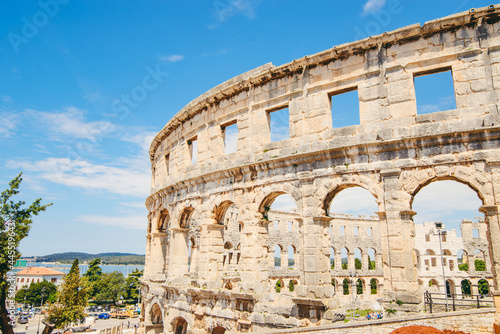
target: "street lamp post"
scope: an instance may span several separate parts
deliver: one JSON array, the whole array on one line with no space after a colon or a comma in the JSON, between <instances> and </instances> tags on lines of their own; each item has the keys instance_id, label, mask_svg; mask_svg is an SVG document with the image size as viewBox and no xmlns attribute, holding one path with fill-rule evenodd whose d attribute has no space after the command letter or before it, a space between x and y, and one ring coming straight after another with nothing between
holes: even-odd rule
<instances>
[{"instance_id":1,"label":"street lamp post","mask_svg":"<svg viewBox=\"0 0 500 334\"><path fill-rule=\"evenodd\" d=\"M41 299L40 312L39 316L38 325L37 334L39 334L40 323L42 312L43 303L43 299L45 291L45 287L42 287L41 292Z\"/></svg>"},{"instance_id":2,"label":"street lamp post","mask_svg":"<svg viewBox=\"0 0 500 334\"><path fill-rule=\"evenodd\" d=\"M443 225L442 222L435 222L435 226L438 234L439 239L440 251L441 263L443 279L444 283L444 287L446 303L446 311L449 311L448 302L448 295L445 272L444 266L444 262L442 246L442 235L446 235L446 230L443 229ZM450 293L451 291L451 286L450 288Z\"/></svg>"}]
</instances>

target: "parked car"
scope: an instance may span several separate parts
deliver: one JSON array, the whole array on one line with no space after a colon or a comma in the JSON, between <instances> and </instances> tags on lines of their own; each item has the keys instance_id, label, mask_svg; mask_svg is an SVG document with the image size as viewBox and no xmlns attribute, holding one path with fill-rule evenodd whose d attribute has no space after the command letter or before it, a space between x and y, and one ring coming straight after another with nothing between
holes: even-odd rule
<instances>
[{"instance_id":1,"label":"parked car","mask_svg":"<svg viewBox=\"0 0 500 334\"><path fill-rule=\"evenodd\" d=\"M24 316L21 317L20 316L17 322L20 324L27 324L29 320L28 321L28 317Z\"/></svg>"},{"instance_id":2,"label":"parked car","mask_svg":"<svg viewBox=\"0 0 500 334\"><path fill-rule=\"evenodd\" d=\"M108 319L110 318L110 314L106 312L103 312L99 314L99 319Z\"/></svg>"}]
</instances>

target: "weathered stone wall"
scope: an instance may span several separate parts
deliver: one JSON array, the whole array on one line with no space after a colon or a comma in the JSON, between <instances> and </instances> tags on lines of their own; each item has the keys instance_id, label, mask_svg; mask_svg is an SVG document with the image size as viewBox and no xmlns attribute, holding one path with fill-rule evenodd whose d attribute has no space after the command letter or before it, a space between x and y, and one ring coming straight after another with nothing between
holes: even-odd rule
<instances>
[{"instance_id":1,"label":"weathered stone wall","mask_svg":"<svg viewBox=\"0 0 500 334\"><path fill-rule=\"evenodd\" d=\"M324 326L317 328L305 328L299 329L258 332L262 334L283 333L293 334L292 333L337 334L387 334L398 328L406 326L430 326L440 330L450 329L472 334L489 333L494 333L493 326L495 319L495 311L492 309L483 309L481 310L459 311L455 312L436 314L429 314L403 317L399 318L391 318L379 320L364 321L360 321L354 324L350 323L336 325Z\"/></svg>"},{"instance_id":2,"label":"weathered stone wall","mask_svg":"<svg viewBox=\"0 0 500 334\"><path fill-rule=\"evenodd\" d=\"M165 332L176 331L205 334L224 327L229 332L304 325L304 321L324 323L329 310L337 305L331 282L330 250L333 245L328 210L335 195L349 187L362 187L371 193L378 205L381 273L384 282L380 297L384 305L400 299L402 311L420 311L422 299L419 289L412 205L414 195L429 182L446 179L464 183L478 193L487 225L494 289L500 289L500 232L498 210L500 190L500 37L499 8L493 6L459 14L340 46L278 67L268 64L232 79L192 101L169 121L151 143L152 180L151 195L146 202L149 213L144 290L145 324L152 324L151 309L160 307ZM423 115L417 112L414 85L414 76L451 69L457 108ZM339 128L332 124L331 96L350 90L358 91L360 124ZM297 204L296 232L274 233L268 215L271 204L281 194L289 194ZM282 239L294 245L298 261L292 270L276 270L270 260L271 248ZM270 114L281 107L289 110L289 139L270 142ZM224 128L235 123L238 129L237 152L225 154ZM298 280L293 291L276 291L276 279ZM226 217L237 211L237 218Z\"/></svg>"}]
</instances>

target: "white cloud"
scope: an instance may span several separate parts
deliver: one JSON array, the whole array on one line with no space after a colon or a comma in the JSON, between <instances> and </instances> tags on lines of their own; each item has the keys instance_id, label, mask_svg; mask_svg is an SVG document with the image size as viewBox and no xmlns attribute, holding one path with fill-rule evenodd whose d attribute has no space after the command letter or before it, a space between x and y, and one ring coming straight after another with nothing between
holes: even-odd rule
<instances>
[{"instance_id":1,"label":"white cloud","mask_svg":"<svg viewBox=\"0 0 500 334\"><path fill-rule=\"evenodd\" d=\"M1 101L5 103L8 103L9 104L14 102L14 100L12 99L13 98L7 95L1 95Z\"/></svg>"},{"instance_id":2,"label":"white cloud","mask_svg":"<svg viewBox=\"0 0 500 334\"><path fill-rule=\"evenodd\" d=\"M134 135L129 135L122 138L120 138L124 141L131 142L136 144L140 146L145 152L147 154L149 150L151 143L155 136L156 136L157 132L145 131L139 131L141 132ZM138 131L137 128L136 131Z\"/></svg>"},{"instance_id":3,"label":"white cloud","mask_svg":"<svg viewBox=\"0 0 500 334\"><path fill-rule=\"evenodd\" d=\"M11 160L7 162L7 168L20 168L27 171L38 172L41 178L62 185L90 190L99 190L122 195L127 195L144 198L148 196L149 192L150 176L148 172L134 167L133 163L124 168L105 165L99 165L80 160L73 160L66 158L49 158L44 160L34 162L28 161L21 161Z\"/></svg>"},{"instance_id":4,"label":"white cloud","mask_svg":"<svg viewBox=\"0 0 500 334\"><path fill-rule=\"evenodd\" d=\"M12 113L2 112L4 111L0 112L0 137L9 137L13 135L16 128L19 122L20 116Z\"/></svg>"},{"instance_id":5,"label":"white cloud","mask_svg":"<svg viewBox=\"0 0 500 334\"><path fill-rule=\"evenodd\" d=\"M38 120L40 124L48 128L52 132L51 135L57 139L60 135L79 139L87 139L93 142L98 140L104 136L116 130L116 126L109 122L105 121L87 122L84 116L85 115L84 111L71 106L64 108L63 112L54 113L32 110L26 110L27 116Z\"/></svg>"},{"instance_id":6,"label":"white cloud","mask_svg":"<svg viewBox=\"0 0 500 334\"><path fill-rule=\"evenodd\" d=\"M369 0L364 4L363 9L363 14L367 14L376 12L383 8L387 0Z\"/></svg>"},{"instance_id":7,"label":"white cloud","mask_svg":"<svg viewBox=\"0 0 500 334\"><path fill-rule=\"evenodd\" d=\"M219 23L223 22L229 18L239 14L243 15L250 19L255 18L255 9L262 0L228 0L226 1L217 1L213 2L213 12L216 19ZM217 24L210 26L210 28L216 28Z\"/></svg>"},{"instance_id":8,"label":"white cloud","mask_svg":"<svg viewBox=\"0 0 500 334\"><path fill-rule=\"evenodd\" d=\"M184 56L182 55L172 55L168 56L160 56L160 60L165 62L169 62L171 63L183 60L184 58Z\"/></svg>"},{"instance_id":9,"label":"white cloud","mask_svg":"<svg viewBox=\"0 0 500 334\"><path fill-rule=\"evenodd\" d=\"M482 203L478 196L472 189L465 185L454 181L439 181L434 182L423 188L416 194L412 207L413 211L417 212L413 219L415 223L422 224L426 222L443 221L447 226L447 228L458 228L460 222L464 219L473 219L476 217L484 216L478 210Z\"/></svg>"},{"instance_id":10,"label":"white cloud","mask_svg":"<svg viewBox=\"0 0 500 334\"><path fill-rule=\"evenodd\" d=\"M128 229L132 229L145 230L147 223L147 219L145 215L124 216L118 217L114 216L94 215L83 215L77 217L77 220L82 222L100 225L118 227Z\"/></svg>"},{"instance_id":11,"label":"white cloud","mask_svg":"<svg viewBox=\"0 0 500 334\"><path fill-rule=\"evenodd\" d=\"M371 193L364 189L359 187L352 187L342 191L335 196L331 204L329 211L330 214L339 213L347 214L372 216L379 211L375 197Z\"/></svg>"},{"instance_id":12,"label":"white cloud","mask_svg":"<svg viewBox=\"0 0 500 334\"><path fill-rule=\"evenodd\" d=\"M296 212L297 208L297 206L294 200L293 199L290 195L285 194L277 197L274 201L271 206L271 209L274 210L289 212Z\"/></svg>"}]
</instances>

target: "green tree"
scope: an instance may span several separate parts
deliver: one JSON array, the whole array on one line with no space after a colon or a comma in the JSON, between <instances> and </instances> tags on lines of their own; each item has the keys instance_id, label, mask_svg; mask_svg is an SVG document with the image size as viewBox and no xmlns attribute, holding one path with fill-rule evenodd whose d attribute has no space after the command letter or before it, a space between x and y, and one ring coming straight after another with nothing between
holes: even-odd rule
<instances>
[{"instance_id":1,"label":"green tree","mask_svg":"<svg viewBox=\"0 0 500 334\"><path fill-rule=\"evenodd\" d=\"M483 260L476 259L474 262L476 272L477 271L485 271L486 269L485 265L485 261Z\"/></svg>"},{"instance_id":2,"label":"green tree","mask_svg":"<svg viewBox=\"0 0 500 334\"><path fill-rule=\"evenodd\" d=\"M139 290L141 286L140 279L143 275L144 271L142 270L136 269L129 274L125 280L125 289L124 287L125 293L125 299L130 300L135 300L135 302L138 302L139 294Z\"/></svg>"},{"instance_id":3,"label":"green tree","mask_svg":"<svg viewBox=\"0 0 500 334\"><path fill-rule=\"evenodd\" d=\"M478 289L480 294L483 295L487 295L489 292L489 286L487 281L483 279L482 279L478 281Z\"/></svg>"},{"instance_id":4,"label":"green tree","mask_svg":"<svg viewBox=\"0 0 500 334\"><path fill-rule=\"evenodd\" d=\"M369 255L368 256L368 269L371 270L375 269L375 260L372 261Z\"/></svg>"},{"instance_id":5,"label":"green tree","mask_svg":"<svg viewBox=\"0 0 500 334\"><path fill-rule=\"evenodd\" d=\"M54 328L64 328L73 323L77 324L83 321L85 316L85 308L88 304L87 293L83 280L80 276L78 263L78 259L75 259L69 273L63 277L63 282L60 287L57 294L57 301L50 306L48 312L48 317L44 322L46 326L42 334L50 334Z\"/></svg>"},{"instance_id":6,"label":"green tree","mask_svg":"<svg viewBox=\"0 0 500 334\"><path fill-rule=\"evenodd\" d=\"M362 263L360 259L356 258L355 259L355 269L359 269L358 270L362 268Z\"/></svg>"},{"instance_id":7,"label":"green tree","mask_svg":"<svg viewBox=\"0 0 500 334\"><path fill-rule=\"evenodd\" d=\"M99 292L96 294L95 299L97 301L113 301L114 306L116 303L125 293L125 279L122 273L117 271L112 272L103 274L99 286Z\"/></svg>"},{"instance_id":8,"label":"green tree","mask_svg":"<svg viewBox=\"0 0 500 334\"><path fill-rule=\"evenodd\" d=\"M16 302L24 304L25 303L31 305L37 306L41 306L42 288L44 297L43 298L44 304L47 302L54 302L56 299L57 288L54 283L44 280L40 282L33 283L26 289L21 289L16 293L15 300Z\"/></svg>"},{"instance_id":9,"label":"green tree","mask_svg":"<svg viewBox=\"0 0 500 334\"><path fill-rule=\"evenodd\" d=\"M469 281L465 279L461 281L461 290L463 295L471 295L471 286L470 281Z\"/></svg>"},{"instance_id":10,"label":"green tree","mask_svg":"<svg viewBox=\"0 0 500 334\"><path fill-rule=\"evenodd\" d=\"M357 280L356 289L358 295L364 294L363 293L363 289L364 291L363 281L360 279Z\"/></svg>"},{"instance_id":11,"label":"green tree","mask_svg":"<svg viewBox=\"0 0 500 334\"><path fill-rule=\"evenodd\" d=\"M102 276L102 270L99 265L101 264L101 259L97 258L89 263L88 271L82 276L85 278L85 284L87 288L88 296L89 299L93 299L99 291L99 286L101 282Z\"/></svg>"},{"instance_id":12,"label":"green tree","mask_svg":"<svg viewBox=\"0 0 500 334\"><path fill-rule=\"evenodd\" d=\"M461 271L466 271L467 273L468 269L468 263L463 263L458 265L458 269Z\"/></svg>"},{"instance_id":13,"label":"green tree","mask_svg":"<svg viewBox=\"0 0 500 334\"><path fill-rule=\"evenodd\" d=\"M19 193L19 187L22 181L22 172L19 175L9 182L9 188L4 191L0 194L0 332L4 334L14 334L7 307L7 300L12 298L15 293L14 278L15 277L7 274L21 255L18 249L20 241L25 238L28 234L32 224L32 217L37 215L52 204L41 205L41 199L37 199L29 206L25 208L25 201L14 202L11 198ZM9 309L13 306L9 302Z\"/></svg>"},{"instance_id":14,"label":"green tree","mask_svg":"<svg viewBox=\"0 0 500 334\"><path fill-rule=\"evenodd\" d=\"M343 282L343 294L345 295L349 295L349 281L348 279L344 279Z\"/></svg>"},{"instance_id":15,"label":"green tree","mask_svg":"<svg viewBox=\"0 0 500 334\"><path fill-rule=\"evenodd\" d=\"M371 279L370 282L371 294L377 294L377 285L378 287L377 280L375 279Z\"/></svg>"}]
</instances>

